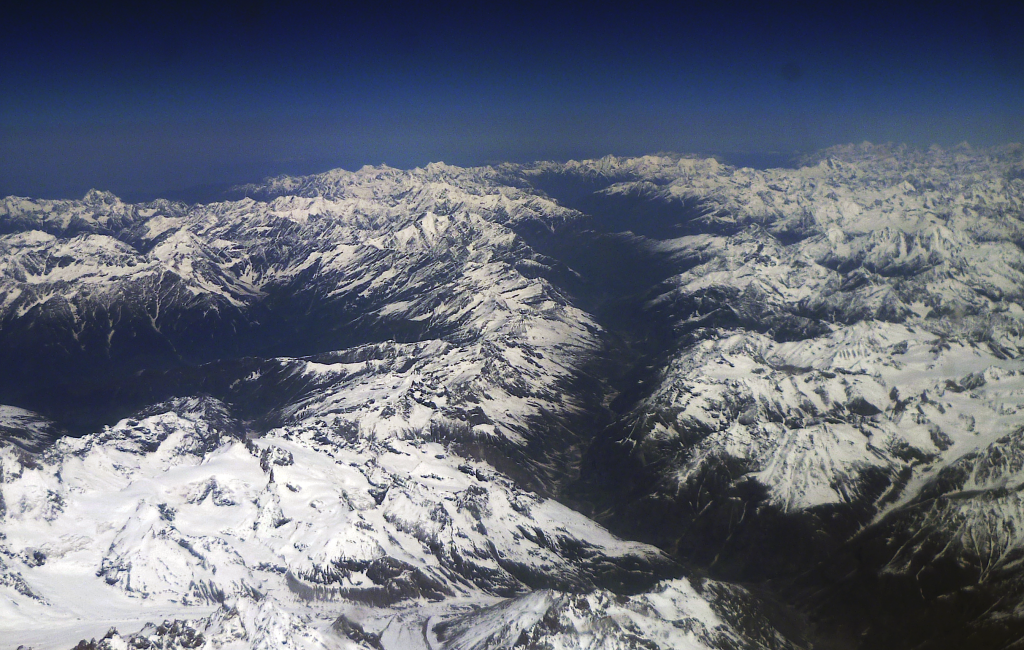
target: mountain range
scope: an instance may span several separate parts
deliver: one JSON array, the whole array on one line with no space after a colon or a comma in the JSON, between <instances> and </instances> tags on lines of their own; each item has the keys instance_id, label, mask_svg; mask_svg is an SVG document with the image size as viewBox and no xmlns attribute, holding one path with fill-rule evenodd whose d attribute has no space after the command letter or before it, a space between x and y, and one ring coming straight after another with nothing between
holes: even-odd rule
<instances>
[{"instance_id":1,"label":"mountain range","mask_svg":"<svg viewBox=\"0 0 1024 650\"><path fill-rule=\"evenodd\" d=\"M350 648L448 650L498 648L1012 648L1024 635L1024 147L929 149L864 144L830 148L792 168L752 169L676 154L463 168L437 163L411 170L377 167L275 178L234 188L217 201L128 203L96 189L80 200L1 199L0 214L0 647L45 649Z\"/></svg>"}]
</instances>

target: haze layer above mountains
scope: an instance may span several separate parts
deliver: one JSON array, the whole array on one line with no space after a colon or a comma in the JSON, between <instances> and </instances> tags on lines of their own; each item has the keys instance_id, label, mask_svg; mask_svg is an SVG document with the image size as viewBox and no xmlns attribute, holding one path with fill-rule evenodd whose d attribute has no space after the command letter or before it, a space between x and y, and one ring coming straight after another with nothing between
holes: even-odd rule
<instances>
[{"instance_id":1,"label":"haze layer above mountains","mask_svg":"<svg viewBox=\"0 0 1024 650\"><path fill-rule=\"evenodd\" d=\"M96 186L133 201L163 196L191 200L198 188L238 183L282 173L297 174L383 163L405 169L440 160L464 166L498 162L645 154L658 151L763 154L809 153L839 142L905 142L918 146L995 145L1024 139L1024 45L1024 7L1015 2L934 3L927 12L909 3L718 3L549 5L542 9L474 3L286 3L273 0L208 3L52 3L41 0L8 8L0 53L0 194L74 199Z\"/></svg>"}]
</instances>

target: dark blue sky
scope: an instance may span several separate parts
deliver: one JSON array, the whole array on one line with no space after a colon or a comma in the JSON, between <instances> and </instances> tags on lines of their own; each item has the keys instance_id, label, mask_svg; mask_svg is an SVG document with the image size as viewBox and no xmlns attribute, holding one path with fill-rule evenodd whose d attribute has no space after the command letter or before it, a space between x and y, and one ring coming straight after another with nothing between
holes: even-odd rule
<instances>
[{"instance_id":1,"label":"dark blue sky","mask_svg":"<svg viewBox=\"0 0 1024 650\"><path fill-rule=\"evenodd\" d=\"M749 3L719 2L713 10L680 4L675 10L581 3L569 8L500 8L496 5L396 5L353 11L329 4L301 6L266 1L186 8L177 3L127 14L111 6L34 5L6 18L0 45L0 195L77 196L93 186L136 198L196 185L255 180L274 173L299 173L383 163L406 168L438 159L457 164L657 152L805 152L839 143L867 141L950 146L965 140L978 147L1024 140L1024 14L1019 3L940 4L930 7L779 5L751 9Z\"/></svg>"}]
</instances>

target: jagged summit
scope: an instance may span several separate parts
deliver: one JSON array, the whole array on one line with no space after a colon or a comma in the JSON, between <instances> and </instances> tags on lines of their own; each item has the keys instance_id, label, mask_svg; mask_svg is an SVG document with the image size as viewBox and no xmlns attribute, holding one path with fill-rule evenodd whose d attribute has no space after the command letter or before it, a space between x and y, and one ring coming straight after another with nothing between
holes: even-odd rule
<instances>
[{"instance_id":1,"label":"jagged summit","mask_svg":"<svg viewBox=\"0 0 1024 650\"><path fill-rule=\"evenodd\" d=\"M120 200L113 192L98 190L94 188L89 190L84 196L83 201L90 204L113 204L119 202Z\"/></svg>"}]
</instances>

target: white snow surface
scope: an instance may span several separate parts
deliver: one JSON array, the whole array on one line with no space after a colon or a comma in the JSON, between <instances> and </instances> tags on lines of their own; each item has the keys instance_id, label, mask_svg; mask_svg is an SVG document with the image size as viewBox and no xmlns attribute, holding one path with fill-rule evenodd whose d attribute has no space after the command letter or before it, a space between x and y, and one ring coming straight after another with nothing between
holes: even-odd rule
<instances>
[{"instance_id":1,"label":"white snow surface","mask_svg":"<svg viewBox=\"0 0 1024 650\"><path fill-rule=\"evenodd\" d=\"M205 647L260 648L350 648L352 640L332 630L331 623L342 614L362 618L368 631L379 629L386 648L406 647L403 634L424 641L425 611L436 623L515 594L527 594L498 607L525 612L513 640L563 595L556 591L532 591L521 579L524 572L557 580L566 589L587 584L602 570L619 561L665 563L665 559L652 547L619 540L591 521L559 504L522 490L484 464L461 459L421 436L406 437L361 429L355 437L339 435L341 421L328 418L275 430L250 441L219 431L207 417L220 406L208 400L184 400L142 419L129 419L94 435L63 439L36 460L6 448L0 454L5 513L0 524L3 580L0 584L0 631L6 647L64 648L81 638L100 638L112 626L119 631L102 642L115 649L133 634L167 636L155 628L167 619L203 634ZM706 601L681 580L645 596L653 603L674 603L674 617L688 617L709 629L720 623ZM509 624L508 616L478 612L473 619L477 628ZM477 630L441 647L476 647Z\"/></svg>"}]
</instances>

